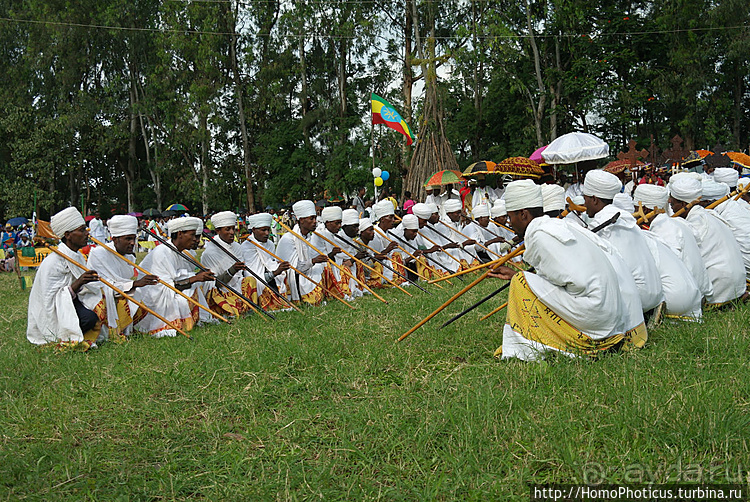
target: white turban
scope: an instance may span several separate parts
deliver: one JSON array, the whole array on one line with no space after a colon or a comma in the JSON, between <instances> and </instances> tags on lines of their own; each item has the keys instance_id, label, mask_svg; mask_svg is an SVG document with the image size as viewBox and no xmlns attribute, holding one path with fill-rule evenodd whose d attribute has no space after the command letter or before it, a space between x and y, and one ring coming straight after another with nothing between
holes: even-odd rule
<instances>
[{"instance_id":1,"label":"white turban","mask_svg":"<svg viewBox=\"0 0 750 502\"><path fill-rule=\"evenodd\" d=\"M394 206L392 202L386 199L384 199L375 204L374 209L374 219L378 220L385 216L395 214Z\"/></svg>"},{"instance_id":2,"label":"white turban","mask_svg":"<svg viewBox=\"0 0 750 502\"><path fill-rule=\"evenodd\" d=\"M359 220L359 231L360 233L369 228L374 226L373 225L370 219L370 218L363 218Z\"/></svg>"},{"instance_id":3,"label":"white turban","mask_svg":"<svg viewBox=\"0 0 750 502\"><path fill-rule=\"evenodd\" d=\"M746 177L739 179L737 186L738 190L743 190L750 182L750 178Z\"/></svg>"},{"instance_id":4,"label":"white turban","mask_svg":"<svg viewBox=\"0 0 750 502\"><path fill-rule=\"evenodd\" d=\"M572 197L571 201L576 205L579 206L584 206L585 204L585 200L583 196L582 195L579 195Z\"/></svg>"},{"instance_id":5,"label":"white turban","mask_svg":"<svg viewBox=\"0 0 750 502\"><path fill-rule=\"evenodd\" d=\"M505 200L501 199L497 199L491 209L491 216L494 218L507 215L506 206Z\"/></svg>"},{"instance_id":6,"label":"white turban","mask_svg":"<svg viewBox=\"0 0 750 502\"><path fill-rule=\"evenodd\" d=\"M342 209L337 206L330 206L322 209L320 219L319 217L320 222L324 223L338 220L342 220Z\"/></svg>"},{"instance_id":7,"label":"white turban","mask_svg":"<svg viewBox=\"0 0 750 502\"><path fill-rule=\"evenodd\" d=\"M168 228L170 236L178 232L183 231L196 231L200 227L202 230L202 223L198 218L188 217L180 217L172 219L168 223Z\"/></svg>"},{"instance_id":8,"label":"white turban","mask_svg":"<svg viewBox=\"0 0 750 502\"><path fill-rule=\"evenodd\" d=\"M678 180L685 178L696 179L694 180L701 181L703 177L701 174L693 172L687 172L683 171L675 174L670 177L669 184L670 186Z\"/></svg>"},{"instance_id":9,"label":"white turban","mask_svg":"<svg viewBox=\"0 0 750 502\"><path fill-rule=\"evenodd\" d=\"M514 181L508 184L504 193L506 208L507 211L515 211L528 208L543 208L543 199L540 186L535 184L531 179Z\"/></svg>"},{"instance_id":10,"label":"white turban","mask_svg":"<svg viewBox=\"0 0 750 502\"><path fill-rule=\"evenodd\" d=\"M429 207L430 213L431 215L437 213L438 213L439 209L437 205L434 203L427 203L428 209Z\"/></svg>"},{"instance_id":11,"label":"white turban","mask_svg":"<svg viewBox=\"0 0 750 502\"><path fill-rule=\"evenodd\" d=\"M292 209L295 216L298 220L303 218L312 216L316 215L315 205L312 201L308 200L302 200L293 204Z\"/></svg>"},{"instance_id":12,"label":"white turban","mask_svg":"<svg viewBox=\"0 0 750 502\"><path fill-rule=\"evenodd\" d=\"M355 209L347 209L342 212L342 226L350 225L359 224L359 212Z\"/></svg>"},{"instance_id":13,"label":"white turban","mask_svg":"<svg viewBox=\"0 0 750 502\"><path fill-rule=\"evenodd\" d=\"M651 208L651 209L658 208L665 209L667 204L669 195L666 187L650 184L642 184L637 186L634 192L634 199L635 203L642 203L644 207Z\"/></svg>"},{"instance_id":14,"label":"white turban","mask_svg":"<svg viewBox=\"0 0 750 502\"><path fill-rule=\"evenodd\" d=\"M78 209L74 207L69 207L61 211L51 217L50 223L53 233L60 238L64 237L65 232L72 231L87 224Z\"/></svg>"},{"instance_id":15,"label":"white turban","mask_svg":"<svg viewBox=\"0 0 750 502\"><path fill-rule=\"evenodd\" d=\"M490 210L488 205L486 204L480 204L473 208L472 213L472 214L474 218L478 218L488 216L490 215Z\"/></svg>"},{"instance_id":16,"label":"white turban","mask_svg":"<svg viewBox=\"0 0 750 502\"><path fill-rule=\"evenodd\" d=\"M702 195L702 182L690 176L681 176L675 180L674 175L670 181L670 192L671 196L680 201L690 203Z\"/></svg>"},{"instance_id":17,"label":"white turban","mask_svg":"<svg viewBox=\"0 0 750 502\"><path fill-rule=\"evenodd\" d=\"M739 179L739 174L736 170L732 168L720 167L721 168L716 168L713 174L714 180L717 182L724 183L730 187L736 187Z\"/></svg>"},{"instance_id":18,"label":"white turban","mask_svg":"<svg viewBox=\"0 0 750 502\"><path fill-rule=\"evenodd\" d=\"M188 217L196 221L195 222L195 227L196 225L195 234L200 236L203 232L204 227L204 223L202 219L197 217Z\"/></svg>"},{"instance_id":19,"label":"white turban","mask_svg":"<svg viewBox=\"0 0 750 502\"><path fill-rule=\"evenodd\" d=\"M713 179L707 178L702 181L702 201L715 201L729 194L729 188L726 184L717 182Z\"/></svg>"},{"instance_id":20,"label":"white turban","mask_svg":"<svg viewBox=\"0 0 750 502\"><path fill-rule=\"evenodd\" d=\"M248 221L248 228L252 229L257 228L270 227L272 223L273 218L271 214L264 212L251 215Z\"/></svg>"},{"instance_id":21,"label":"white turban","mask_svg":"<svg viewBox=\"0 0 750 502\"><path fill-rule=\"evenodd\" d=\"M407 229L418 230L419 228L418 218L412 214L408 214L403 217L402 221L404 228Z\"/></svg>"},{"instance_id":22,"label":"white turban","mask_svg":"<svg viewBox=\"0 0 750 502\"><path fill-rule=\"evenodd\" d=\"M138 221L136 217L129 215L116 215L109 219L107 225L112 237L118 237L130 235L134 235L137 233L138 225Z\"/></svg>"},{"instance_id":23,"label":"white turban","mask_svg":"<svg viewBox=\"0 0 750 502\"><path fill-rule=\"evenodd\" d=\"M443 204L443 208L446 213L451 213L457 211L462 211L462 204L460 200L456 199L449 199Z\"/></svg>"},{"instance_id":24,"label":"white turban","mask_svg":"<svg viewBox=\"0 0 750 502\"><path fill-rule=\"evenodd\" d=\"M601 199L612 200L616 194L622 192L622 183L614 174L601 170L592 170L586 174L583 187L583 194L587 196L595 196Z\"/></svg>"},{"instance_id":25,"label":"white turban","mask_svg":"<svg viewBox=\"0 0 750 502\"><path fill-rule=\"evenodd\" d=\"M412 213L418 217L426 220L430 218L433 212L429 205L424 203L418 203L412 206Z\"/></svg>"},{"instance_id":26,"label":"white turban","mask_svg":"<svg viewBox=\"0 0 750 502\"><path fill-rule=\"evenodd\" d=\"M234 227L237 221L237 216L234 212L230 211L224 211L215 214L211 217L211 221L213 225L216 229L229 226Z\"/></svg>"},{"instance_id":27,"label":"white turban","mask_svg":"<svg viewBox=\"0 0 750 502\"><path fill-rule=\"evenodd\" d=\"M554 184L543 184L541 188L543 199L543 212L557 211L561 211L565 209L565 190L562 186Z\"/></svg>"},{"instance_id":28,"label":"white turban","mask_svg":"<svg viewBox=\"0 0 750 502\"><path fill-rule=\"evenodd\" d=\"M635 210L633 199L627 194L623 193L617 193L613 199L613 205L618 208L628 212L629 213L633 213Z\"/></svg>"}]
</instances>

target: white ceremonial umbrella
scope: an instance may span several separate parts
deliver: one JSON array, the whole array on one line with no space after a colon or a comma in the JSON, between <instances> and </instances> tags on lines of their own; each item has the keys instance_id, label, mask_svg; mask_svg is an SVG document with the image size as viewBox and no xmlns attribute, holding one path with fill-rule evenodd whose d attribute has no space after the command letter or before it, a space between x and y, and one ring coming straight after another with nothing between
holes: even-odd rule
<instances>
[{"instance_id":1,"label":"white ceremonial umbrella","mask_svg":"<svg viewBox=\"0 0 750 502\"><path fill-rule=\"evenodd\" d=\"M580 132L573 132L561 136L550 143L542 153L545 162L549 164L570 164L589 160L593 160L607 157L609 154L609 145L598 137L591 134Z\"/></svg>"}]
</instances>

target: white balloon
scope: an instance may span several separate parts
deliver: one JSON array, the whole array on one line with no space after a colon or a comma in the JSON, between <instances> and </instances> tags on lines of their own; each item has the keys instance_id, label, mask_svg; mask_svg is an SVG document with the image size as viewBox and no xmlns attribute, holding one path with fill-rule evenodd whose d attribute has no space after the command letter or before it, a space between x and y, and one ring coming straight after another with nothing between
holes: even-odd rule
<instances>
[{"instance_id":1,"label":"white balloon","mask_svg":"<svg viewBox=\"0 0 750 502\"><path fill-rule=\"evenodd\" d=\"M380 177L382 173L381 169L379 168L374 168L373 167L372 172L373 177Z\"/></svg>"}]
</instances>

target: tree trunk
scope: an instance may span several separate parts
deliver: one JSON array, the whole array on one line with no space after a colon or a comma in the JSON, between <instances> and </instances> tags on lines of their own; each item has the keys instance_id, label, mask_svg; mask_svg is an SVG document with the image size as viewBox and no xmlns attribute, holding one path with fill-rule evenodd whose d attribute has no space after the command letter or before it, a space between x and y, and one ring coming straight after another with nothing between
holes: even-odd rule
<instances>
[{"instance_id":1,"label":"tree trunk","mask_svg":"<svg viewBox=\"0 0 750 502\"><path fill-rule=\"evenodd\" d=\"M210 142L210 133L207 126L207 113L201 109L200 116L200 127L202 140L201 143L201 150L199 160L199 168L201 175L201 190L200 195L203 215L208 214L208 181L209 177L207 162L208 164L208 149Z\"/></svg>"},{"instance_id":2,"label":"tree trunk","mask_svg":"<svg viewBox=\"0 0 750 502\"><path fill-rule=\"evenodd\" d=\"M130 75L130 102L129 113L130 119L128 155L126 171L127 195L127 208L128 212L133 212L133 184L135 176L137 157L137 115L135 110L137 102L136 89L136 75L135 66L131 61L129 65Z\"/></svg>"},{"instance_id":3,"label":"tree trunk","mask_svg":"<svg viewBox=\"0 0 750 502\"><path fill-rule=\"evenodd\" d=\"M529 40L532 50L534 62L535 73L539 95L534 117L537 137L538 147L544 144L542 128L542 120L544 113L546 101L546 91L541 72L541 64L540 57L534 34L531 18L530 3L526 0L526 9L527 27L529 34Z\"/></svg>"},{"instance_id":4,"label":"tree trunk","mask_svg":"<svg viewBox=\"0 0 750 502\"><path fill-rule=\"evenodd\" d=\"M414 129L412 121L412 93L414 78L412 68L412 47L413 25L412 4L414 0L406 0L404 32L404 38L405 42L404 49L404 77L403 84L404 106L404 121ZM402 149L401 175L403 179L402 183L401 198L403 200L407 185L406 180L409 170L408 159L409 159L412 147L404 143ZM420 201L425 195L421 192L424 188L420 187L420 191L412 192L412 196Z\"/></svg>"}]
</instances>

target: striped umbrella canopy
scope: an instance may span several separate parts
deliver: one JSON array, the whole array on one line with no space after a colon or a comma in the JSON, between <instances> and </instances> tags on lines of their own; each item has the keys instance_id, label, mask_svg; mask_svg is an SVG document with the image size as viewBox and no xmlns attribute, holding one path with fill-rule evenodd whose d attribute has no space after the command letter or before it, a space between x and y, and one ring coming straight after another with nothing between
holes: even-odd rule
<instances>
[{"instance_id":1,"label":"striped umbrella canopy","mask_svg":"<svg viewBox=\"0 0 750 502\"><path fill-rule=\"evenodd\" d=\"M747 168L750 168L750 155L745 154L740 152L726 152L726 155L735 163Z\"/></svg>"},{"instance_id":2,"label":"striped umbrella canopy","mask_svg":"<svg viewBox=\"0 0 750 502\"><path fill-rule=\"evenodd\" d=\"M463 176L470 177L475 176L481 174L491 174L495 172L496 163L489 161L480 161L472 164L466 168L463 172Z\"/></svg>"},{"instance_id":3,"label":"striped umbrella canopy","mask_svg":"<svg viewBox=\"0 0 750 502\"><path fill-rule=\"evenodd\" d=\"M456 184L466 180L462 175L462 173L456 170L443 170L438 172L433 175L425 182L423 186L437 186L441 185Z\"/></svg>"},{"instance_id":4,"label":"striped umbrella canopy","mask_svg":"<svg viewBox=\"0 0 750 502\"><path fill-rule=\"evenodd\" d=\"M528 158L524 157L511 157L504 160L496 165L494 171L495 174L503 174L520 177L529 178L539 178L545 173L539 164Z\"/></svg>"},{"instance_id":5,"label":"striped umbrella canopy","mask_svg":"<svg viewBox=\"0 0 750 502\"><path fill-rule=\"evenodd\" d=\"M190 210L185 206L186 205L181 204L172 204L166 208L166 210L180 212L186 212Z\"/></svg>"}]
</instances>

